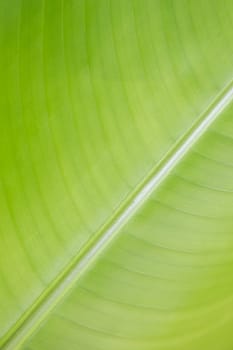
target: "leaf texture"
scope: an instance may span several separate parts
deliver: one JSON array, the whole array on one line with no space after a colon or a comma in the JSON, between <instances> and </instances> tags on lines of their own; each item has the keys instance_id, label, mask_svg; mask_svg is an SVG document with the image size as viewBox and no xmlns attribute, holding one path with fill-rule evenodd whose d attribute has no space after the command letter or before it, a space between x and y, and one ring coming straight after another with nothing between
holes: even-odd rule
<instances>
[{"instance_id":1,"label":"leaf texture","mask_svg":"<svg viewBox=\"0 0 233 350\"><path fill-rule=\"evenodd\" d=\"M183 350L228 350L232 345L232 283L231 279L233 223L232 140L233 134L232 107L226 108L231 99L232 57L232 1L145 1L137 0L55 1L3 0L0 5L1 91L0 102L2 131L0 153L1 168L0 219L1 245L0 249L1 307L0 319L1 343L2 349L62 349ZM98 245L104 235L128 209L133 201L182 148L187 139L190 144L146 195L139 197L137 207L115 228L101 250ZM81 267L77 274L72 274L77 266ZM200 125L200 133L194 134ZM87 257L87 263L79 265Z\"/></svg>"}]
</instances>

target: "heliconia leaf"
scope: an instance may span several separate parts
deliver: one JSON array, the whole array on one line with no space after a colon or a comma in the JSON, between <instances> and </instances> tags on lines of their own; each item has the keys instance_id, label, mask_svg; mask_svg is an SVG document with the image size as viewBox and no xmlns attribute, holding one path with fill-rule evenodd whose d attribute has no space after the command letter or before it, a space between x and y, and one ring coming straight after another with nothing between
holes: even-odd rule
<instances>
[{"instance_id":1,"label":"heliconia leaf","mask_svg":"<svg viewBox=\"0 0 233 350\"><path fill-rule=\"evenodd\" d=\"M0 113L1 117L0 160L0 349L47 350L228 350L233 346L233 282L231 275L233 264L233 66L233 1L169 0L1 0L0 5Z\"/></svg>"}]
</instances>

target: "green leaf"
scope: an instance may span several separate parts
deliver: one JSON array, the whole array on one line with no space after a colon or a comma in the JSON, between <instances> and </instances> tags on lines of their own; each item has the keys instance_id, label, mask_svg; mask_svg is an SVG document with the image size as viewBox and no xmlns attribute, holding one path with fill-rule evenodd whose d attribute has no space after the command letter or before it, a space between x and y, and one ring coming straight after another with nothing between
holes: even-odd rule
<instances>
[{"instance_id":1,"label":"green leaf","mask_svg":"<svg viewBox=\"0 0 233 350\"><path fill-rule=\"evenodd\" d=\"M1 117L0 172L0 345L0 349L51 350L229 350L233 344L233 281L231 276L233 265L233 106L232 60L233 54L233 1L171 0L1 0L0 5L0 113Z\"/></svg>"}]
</instances>

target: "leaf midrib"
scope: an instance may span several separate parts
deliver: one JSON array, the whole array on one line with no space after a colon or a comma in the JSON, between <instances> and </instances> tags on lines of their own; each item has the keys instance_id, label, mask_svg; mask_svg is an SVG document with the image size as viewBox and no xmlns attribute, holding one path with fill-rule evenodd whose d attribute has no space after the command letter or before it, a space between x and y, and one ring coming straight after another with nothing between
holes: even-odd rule
<instances>
[{"instance_id":1,"label":"leaf midrib","mask_svg":"<svg viewBox=\"0 0 233 350\"><path fill-rule=\"evenodd\" d=\"M148 198L159 186L164 181L175 166L179 163L192 147L200 138L208 128L233 100L233 81L229 81L231 82L216 96L212 102L197 119L192 125L175 143L160 161L151 170L121 204L118 208L102 227L101 227L53 281L50 285L35 301L9 331L5 334L0 343L2 350L18 349L56 305L72 287L81 275L93 261L97 259L99 255L119 232L120 230L142 206Z\"/></svg>"}]
</instances>

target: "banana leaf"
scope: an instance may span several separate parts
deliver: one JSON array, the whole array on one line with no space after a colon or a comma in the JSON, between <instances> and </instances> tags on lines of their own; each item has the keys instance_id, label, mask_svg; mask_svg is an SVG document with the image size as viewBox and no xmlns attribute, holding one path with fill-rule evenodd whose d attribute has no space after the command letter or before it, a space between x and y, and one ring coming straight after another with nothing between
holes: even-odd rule
<instances>
[{"instance_id":1,"label":"banana leaf","mask_svg":"<svg viewBox=\"0 0 233 350\"><path fill-rule=\"evenodd\" d=\"M233 346L233 151L233 1L227 0L0 0L0 292L0 350L230 350Z\"/></svg>"}]
</instances>

